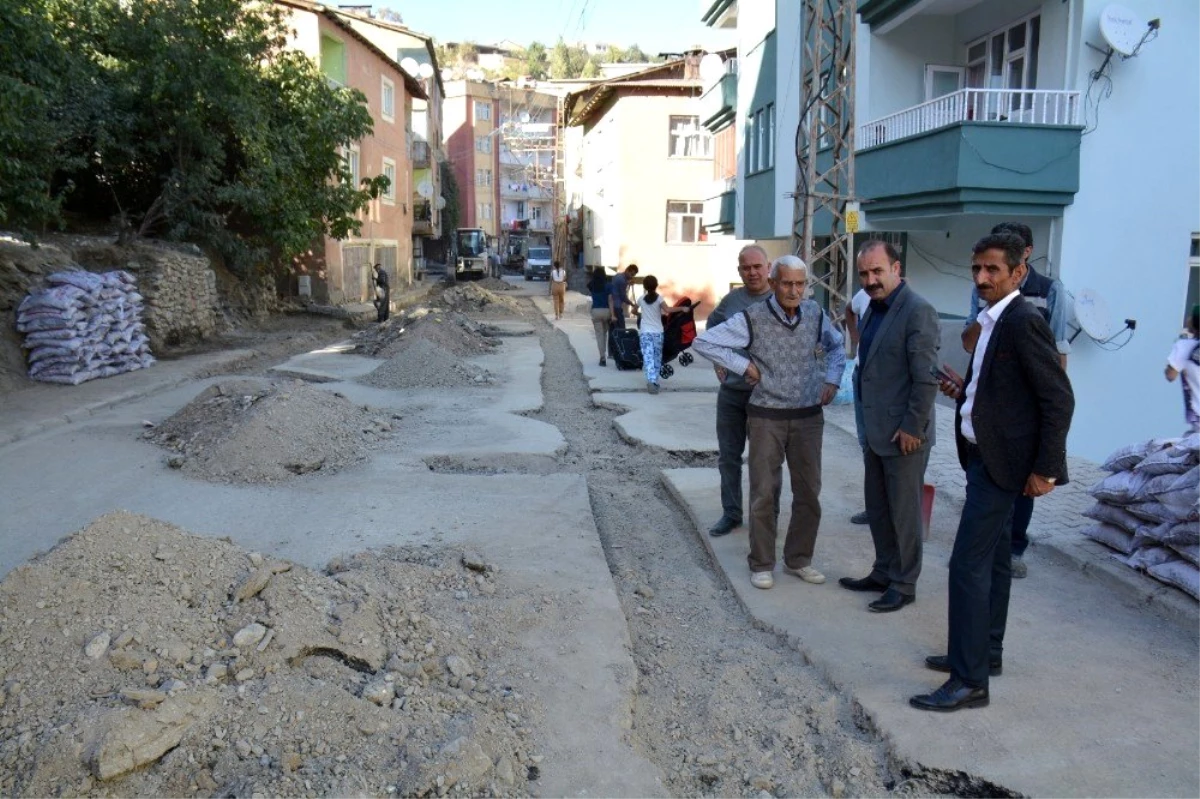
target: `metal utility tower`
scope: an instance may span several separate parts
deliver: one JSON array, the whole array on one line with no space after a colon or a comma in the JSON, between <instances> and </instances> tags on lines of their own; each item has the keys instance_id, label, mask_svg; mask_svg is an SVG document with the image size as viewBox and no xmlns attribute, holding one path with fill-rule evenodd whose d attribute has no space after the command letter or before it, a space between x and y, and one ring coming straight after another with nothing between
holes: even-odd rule
<instances>
[{"instance_id":1,"label":"metal utility tower","mask_svg":"<svg viewBox=\"0 0 1200 799\"><path fill-rule=\"evenodd\" d=\"M792 250L810 266L810 282L828 289L832 304L850 301L853 234L858 230L858 214L854 194L854 141L855 25L856 3L851 0L803 0L802 22L801 101L796 146L798 164L793 217ZM829 224L830 235L817 240L816 223Z\"/></svg>"}]
</instances>

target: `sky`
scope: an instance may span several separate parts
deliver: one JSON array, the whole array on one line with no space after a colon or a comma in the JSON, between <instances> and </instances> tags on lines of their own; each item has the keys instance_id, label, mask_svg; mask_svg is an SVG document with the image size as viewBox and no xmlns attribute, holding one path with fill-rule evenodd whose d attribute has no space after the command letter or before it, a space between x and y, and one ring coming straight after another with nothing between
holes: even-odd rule
<instances>
[{"instance_id":1,"label":"sky","mask_svg":"<svg viewBox=\"0 0 1200 799\"><path fill-rule=\"evenodd\" d=\"M424 0L417 2L402 0L377 0L377 6L387 6L400 13L406 25L441 41L471 40L480 43L493 43L507 39L524 44L537 40L551 46L561 35L567 42L579 41L612 43L625 47L635 44L652 56L660 52L680 52L697 44L709 50L732 45L732 31L708 29L701 21L701 0L520 0L506 3L493 0Z\"/></svg>"}]
</instances>

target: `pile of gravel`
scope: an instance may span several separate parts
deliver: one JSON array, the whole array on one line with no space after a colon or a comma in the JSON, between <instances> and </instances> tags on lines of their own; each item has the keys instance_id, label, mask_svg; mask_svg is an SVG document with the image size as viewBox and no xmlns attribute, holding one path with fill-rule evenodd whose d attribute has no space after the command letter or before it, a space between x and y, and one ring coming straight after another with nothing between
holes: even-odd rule
<instances>
[{"instance_id":1,"label":"pile of gravel","mask_svg":"<svg viewBox=\"0 0 1200 799\"><path fill-rule=\"evenodd\" d=\"M144 437L174 452L167 464L197 478L219 482L270 483L313 472L330 473L363 459L370 448L392 433L392 421L384 415L354 404L341 395L324 391L301 381L278 384L262 380L240 379L214 384L160 425L148 431Z\"/></svg>"},{"instance_id":2,"label":"pile of gravel","mask_svg":"<svg viewBox=\"0 0 1200 799\"><path fill-rule=\"evenodd\" d=\"M516 287L509 283L501 279L489 277L474 283L478 286L489 291L498 292L505 292L514 290Z\"/></svg>"},{"instance_id":3,"label":"pile of gravel","mask_svg":"<svg viewBox=\"0 0 1200 799\"><path fill-rule=\"evenodd\" d=\"M473 356L490 352L501 343L499 339L491 336L486 328L458 311L420 306L405 311L382 323L356 333L352 339L355 345L355 352L374 357L392 357L404 351L416 340L424 339L456 355Z\"/></svg>"},{"instance_id":4,"label":"pile of gravel","mask_svg":"<svg viewBox=\"0 0 1200 799\"><path fill-rule=\"evenodd\" d=\"M443 292L440 299L441 304L452 309L467 312L487 311L491 313L521 315L526 309L520 300L500 295L481 286L477 283L465 283L454 285Z\"/></svg>"},{"instance_id":5,"label":"pile of gravel","mask_svg":"<svg viewBox=\"0 0 1200 799\"><path fill-rule=\"evenodd\" d=\"M7 796L435 796L527 796L542 759L529 741L540 720L540 709L508 684L519 630L535 622L540 600L509 589L479 554L427 549L374 551L331 566L327 575L244 551L225 540L198 537L158 520L117 511L102 517L46 555L14 570L0 584L0 610L6 642L0 650L0 794Z\"/></svg>"},{"instance_id":6,"label":"pile of gravel","mask_svg":"<svg viewBox=\"0 0 1200 799\"><path fill-rule=\"evenodd\" d=\"M462 360L455 354L422 337L415 337L399 353L365 376L359 378L359 382L378 388L388 389L445 388L488 385L495 382L495 377L486 370Z\"/></svg>"}]
</instances>

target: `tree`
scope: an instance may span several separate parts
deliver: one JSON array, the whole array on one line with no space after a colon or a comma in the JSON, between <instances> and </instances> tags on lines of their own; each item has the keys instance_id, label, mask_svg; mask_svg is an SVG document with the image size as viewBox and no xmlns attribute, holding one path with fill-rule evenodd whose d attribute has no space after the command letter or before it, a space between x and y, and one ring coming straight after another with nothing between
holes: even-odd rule
<instances>
[{"instance_id":1,"label":"tree","mask_svg":"<svg viewBox=\"0 0 1200 799\"><path fill-rule=\"evenodd\" d=\"M625 63L644 63L652 60L636 43L623 52L622 56L619 60Z\"/></svg>"},{"instance_id":2,"label":"tree","mask_svg":"<svg viewBox=\"0 0 1200 799\"><path fill-rule=\"evenodd\" d=\"M398 24L403 24L403 18L400 12L388 7L381 7L376 10L376 17L381 20Z\"/></svg>"},{"instance_id":3,"label":"tree","mask_svg":"<svg viewBox=\"0 0 1200 799\"><path fill-rule=\"evenodd\" d=\"M549 56L549 69L551 78L559 79L580 77L589 59L586 49L577 45L567 45L560 36Z\"/></svg>"},{"instance_id":4,"label":"tree","mask_svg":"<svg viewBox=\"0 0 1200 799\"><path fill-rule=\"evenodd\" d=\"M525 73L536 80L543 80L549 75L550 69L549 59L545 46L537 41L533 41L524 52Z\"/></svg>"},{"instance_id":5,"label":"tree","mask_svg":"<svg viewBox=\"0 0 1200 799\"><path fill-rule=\"evenodd\" d=\"M459 227L461 216L461 196L452 165L449 161L441 161L438 165L441 183L441 195L446 199L446 204L441 213L443 239L448 242L452 240L454 230Z\"/></svg>"},{"instance_id":6,"label":"tree","mask_svg":"<svg viewBox=\"0 0 1200 799\"><path fill-rule=\"evenodd\" d=\"M580 74L580 77L585 78L597 78L600 74L599 64L595 58L589 58L586 62Z\"/></svg>"}]
</instances>

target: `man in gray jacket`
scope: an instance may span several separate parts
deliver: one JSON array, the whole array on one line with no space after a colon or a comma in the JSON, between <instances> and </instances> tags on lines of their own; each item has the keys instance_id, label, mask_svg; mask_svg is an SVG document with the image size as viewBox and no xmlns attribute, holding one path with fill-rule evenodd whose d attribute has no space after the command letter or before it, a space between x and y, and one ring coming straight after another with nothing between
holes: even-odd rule
<instances>
[{"instance_id":1,"label":"man in gray jacket","mask_svg":"<svg viewBox=\"0 0 1200 799\"><path fill-rule=\"evenodd\" d=\"M713 365L721 385L717 395L716 427L718 446L718 465L721 481L722 516L709 530L710 536L717 537L730 533L743 523L742 464L747 432L747 408L752 388L741 375L730 372L718 364ZM724 297L708 317L706 328L711 329L770 295L771 288L768 282L769 260L765 251L758 245L747 245L738 253L738 272L744 284Z\"/></svg>"},{"instance_id":2,"label":"man in gray jacket","mask_svg":"<svg viewBox=\"0 0 1200 799\"><path fill-rule=\"evenodd\" d=\"M773 262L769 278L773 294L697 337L692 345L697 353L735 374L743 375L753 390L747 404L751 509L749 565L752 585L764 590L773 587L778 517L777 499L782 482L782 466L786 460L793 497L790 518L783 550L783 570L810 584L822 584L826 578L811 564L820 521L821 456L823 436L823 406L834 400L845 366L843 339L819 305L809 298L809 268L797 256L784 255Z\"/></svg>"},{"instance_id":3,"label":"man in gray jacket","mask_svg":"<svg viewBox=\"0 0 1200 799\"><path fill-rule=\"evenodd\" d=\"M936 369L940 327L935 309L903 281L899 255L890 243L876 240L866 242L858 253L857 266L861 284L871 300L859 326L859 366L855 374L855 390L861 405L863 423L866 509L875 549L873 571L862 579L843 578L838 582L848 590L881 592L883 596L867 605L872 612L892 612L915 600L915 587L922 565L923 520L921 510L921 496L927 462L935 437L934 402L937 391Z\"/></svg>"}]
</instances>

